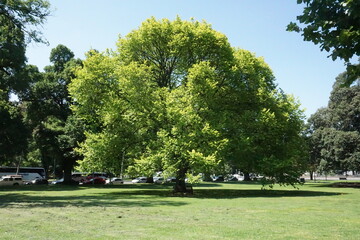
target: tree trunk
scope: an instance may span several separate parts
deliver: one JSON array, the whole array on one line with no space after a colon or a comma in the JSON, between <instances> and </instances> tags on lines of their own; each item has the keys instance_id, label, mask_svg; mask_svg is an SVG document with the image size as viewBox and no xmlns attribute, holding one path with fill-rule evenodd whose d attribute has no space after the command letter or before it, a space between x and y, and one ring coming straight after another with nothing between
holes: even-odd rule
<instances>
[{"instance_id":1,"label":"tree trunk","mask_svg":"<svg viewBox=\"0 0 360 240\"><path fill-rule=\"evenodd\" d=\"M72 170L75 163L75 159L71 158L66 158L64 159L63 160L63 172L64 184L69 184L67 185L73 184L76 182L72 181Z\"/></svg>"},{"instance_id":2,"label":"tree trunk","mask_svg":"<svg viewBox=\"0 0 360 240\"><path fill-rule=\"evenodd\" d=\"M64 164L63 168L64 174L63 176L64 180L64 184L70 184L72 183L71 172L71 168L72 167L68 166L68 164Z\"/></svg>"},{"instance_id":3,"label":"tree trunk","mask_svg":"<svg viewBox=\"0 0 360 240\"><path fill-rule=\"evenodd\" d=\"M186 193L186 186L185 179L178 179L177 177L176 182L174 189L175 192Z\"/></svg>"},{"instance_id":4,"label":"tree trunk","mask_svg":"<svg viewBox=\"0 0 360 240\"><path fill-rule=\"evenodd\" d=\"M153 177L151 176L152 177L147 177L146 183L154 183Z\"/></svg>"},{"instance_id":5,"label":"tree trunk","mask_svg":"<svg viewBox=\"0 0 360 240\"><path fill-rule=\"evenodd\" d=\"M212 182L212 177L211 179L210 173L205 173L204 175L204 179L203 180L208 182Z\"/></svg>"},{"instance_id":6,"label":"tree trunk","mask_svg":"<svg viewBox=\"0 0 360 240\"><path fill-rule=\"evenodd\" d=\"M186 189L185 177L187 170L188 169L180 169L177 173L175 186L174 187L174 193L185 193L187 192Z\"/></svg>"},{"instance_id":7,"label":"tree trunk","mask_svg":"<svg viewBox=\"0 0 360 240\"><path fill-rule=\"evenodd\" d=\"M314 172L312 171L308 172L310 173L310 180L313 180Z\"/></svg>"},{"instance_id":8,"label":"tree trunk","mask_svg":"<svg viewBox=\"0 0 360 240\"><path fill-rule=\"evenodd\" d=\"M244 172L244 180L242 181L251 181L250 174L248 172Z\"/></svg>"}]
</instances>

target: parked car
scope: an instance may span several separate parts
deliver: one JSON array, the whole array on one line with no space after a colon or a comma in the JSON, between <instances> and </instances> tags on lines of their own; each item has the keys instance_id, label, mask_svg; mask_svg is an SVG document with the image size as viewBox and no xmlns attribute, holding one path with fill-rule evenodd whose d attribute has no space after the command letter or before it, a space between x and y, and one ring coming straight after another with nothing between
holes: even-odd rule
<instances>
[{"instance_id":1,"label":"parked car","mask_svg":"<svg viewBox=\"0 0 360 240\"><path fill-rule=\"evenodd\" d=\"M224 177L221 175L213 177L213 182L223 182L224 181Z\"/></svg>"},{"instance_id":2,"label":"parked car","mask_svg":"<svg viewBox=\"0 0 360 240\"><path fill-rule=\"evenodd\" d=\"M71 176L72 179L77 182L81 182L86 180L88 178L84 175L86 175L86 173L77 172L73 172Z\"/></svg>"},{"instance_id":3,"label":"parked car","mask_svg":"<svg viewBox=\"0 0 360 240\"><path fill-rule=\"evenodd\" d=\"M6 176L2 176L2 178L0 180L0 185L5 186L16 186L21 185L23 184L23 180L21 175L4 175Z\"/></svg>"},{"instance_id":4,"label":"parked car","mask_svg":"<svg viewBox=\"0 0 360 240\"><path fill-rule=\"evenodd\" d=\"M166 179L166 182L169 183L175 183L176 181L176 177L170 177Z\"/></svg>"},{"instance_id":5,"label":"parked car","mask_svg":"<svg viewBox=\"0 0 360 240\"><path fill-rule=\"evenodd\" d=\"M154 183L158 183L159 184L164 182L164 178L162 177L154 177L153 179Z\"/></svg>"},{"instance_id":6,"label":"parked car","mask_svg":"<svg viewBox=\"0 0 360 240\"><path fill-rule=\"evenodd\" d=\"M237 177L233 175L230 175L226 177L226 181L239 181Z\"/></svg>"},{"instance_id":7,"label":"parked car","mask_svg":"<svg viewBox=\"0 0 360 240\"><path fill-rule=\"evenodd\" d=\"M146 183L147 181L147 177L139 177L137 178L132 180L132 183Z\"/></svg>"},{"instance_id":8,"label":"parked car","mask_svg":"<svg viewBox=\"0 0 360 240\"><path fill-rule=\"evenodd\" d=\"M64 178L61 178L61 179L51 182L51 184L64 184ZM69 181L71 181L70 184L73 185L77 185L80 183L72 179Z\"/></svg>"},{"instance_id":9,"label":"parked car","mask_svg":"<svg viewBox=\"0 0 360 240\"><path fill-rule=\"evenodd\" d=\"M238 181L243 181L244 179L244 174L242 173L238 174L234 174L232 175L238 179Z\"/></svg>"},{"instance_id":10,"label":"parked car","mask_svg":"<svg viewBox=\"0 0 360 240\"><path fill-rule=\"evenodd\" d=\"M31 184L38 185L47 184L45 185L49 184L48 180L47 180L43 178L38 178L33 180L32 179Z\"/></svg>"},{"instance_id":11,"label":"parked car","mask_svg":"<svg viewBox=\"0 0 360 240\"><path fill-rule=\"evenodd\" d=\"M120 178L113 177L115 178L108 179L106 180L106 184L115 184L115 185L119 184L123 184L125 182Z\"/></svg>"},{"instance_id":12,"label":"parked car","mask_svg":"<svg viewBox=\"0 0 360 240\"><path fill-rule=\"evenodd\" d=\"M97 177L81 182L80 184L84 185L93 184L105 184L105 179L101 177Z\"/></svg>"},{"instance_id":13,"label":"parked car","mask_svg":"<svg viewBox=\"0 0 360 240\"><path fill-rule=\"evenodd\" d=\"M104 172L94 172L89 174L88 174L86 178L88 180L92 179L93 178L99 178L99 177L104 179L105 180L108 176L108 174Z\"/></svg>"}]
</instances>

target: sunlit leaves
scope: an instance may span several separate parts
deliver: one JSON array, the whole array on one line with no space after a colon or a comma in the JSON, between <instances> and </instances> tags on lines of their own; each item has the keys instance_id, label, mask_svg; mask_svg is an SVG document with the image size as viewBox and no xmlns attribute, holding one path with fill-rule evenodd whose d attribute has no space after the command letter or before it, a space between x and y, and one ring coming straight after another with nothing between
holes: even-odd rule
<instances>
[{"instance_id":1,"label":"sunlit leaves","mask_svg":"<svg viewBox=\"0 0 360 240\"><path fill-rule=\"evenodd\" d=\"M242 169L243 171L266 172L264 166L258 166L264 159L277 159L266 163L282 166L272 168L276 175L271 175L275 180L283 181L278 177L291 173L292 182L300 171L292 171L289 163L281 164L289 158L294 163L300 163L294 142L298 141L301 128L302 115L297 102L277 89L272 72L265 62L248 51L232 48L224 35L214 30L206 22L184 21L179 18L173 20L149 18L140 27L118 41L116 51L109 53L90 52L77 77L70 86L70 92L75 103L74 111L89 124L87 139L82 146L84 157L81 166L96 166L99 170L109 168L111 164L119 160L121 153L126 152L129 173L151 175L156 171L161 170L165 176L175 176L184 182L186 176L215 172L220 165L226 164Z\"/></svg>"}]
</instances>

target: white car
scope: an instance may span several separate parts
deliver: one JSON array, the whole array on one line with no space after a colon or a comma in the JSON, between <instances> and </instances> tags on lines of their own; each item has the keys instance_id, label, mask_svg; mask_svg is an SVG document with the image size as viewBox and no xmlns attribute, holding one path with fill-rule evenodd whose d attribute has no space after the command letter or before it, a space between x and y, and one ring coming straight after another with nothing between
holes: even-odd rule
<instances>
[{"instance_id":1,"label":"white car","mask_svg":"<svg viewBox=\"0 0 360 240\"><path fill-rule=\"evenodd\" d=\"M146 183L147 181L147 177L139 177L137 178L132 180L132 183Z\"/></svg>"},{"instance_id":2,"label":"white car","mask_svg":"<svg viewBox=\"0 0 360 240\"><path fill-rule=\"evenodd\" d=\"M106 184L116 184L114 185L120 184L124 184L124 181L120 178L113 177L115 178L108 179L106 180Z\"/></svg>"},{"instance_id":3,"label":"white car","mask_svg":"<svg viewBox=\"0 0 360 240\"><path fill-rule=\"evenodd\" d=\"M159 183L160 184L164 182L164 178L162 177L154 177L153 179L154 183Z\"/></svg>"},{"instance_id":4,"label":"white car","mask_svg":"<svg viewBox=\"0 0 360 240\"><path fill-rule=\"evenodd\" d=\"M2 178L0 180L0 185L5 186L14 186L21 185L23 184L23 180L21 175L5 175L7 176L2 176Z\"/></svg>"}]
</instances>

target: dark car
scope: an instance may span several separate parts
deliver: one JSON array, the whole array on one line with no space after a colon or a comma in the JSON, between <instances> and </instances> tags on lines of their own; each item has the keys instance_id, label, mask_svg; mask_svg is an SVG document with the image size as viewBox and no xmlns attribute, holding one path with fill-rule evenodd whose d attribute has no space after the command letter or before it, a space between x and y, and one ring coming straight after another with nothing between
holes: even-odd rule
<instances>
[{"instance_id":1,"label":"dark car","mask_svg":"<svg viewBox=\"0 0 360 240\"><path fill-rule=\"evenodd\" d=\"M176 181L176 177L170 177L166 179L166 182L169 183L175 183Z\"/></svg>"},{"instance_id":2,"label":"dark car","mask_svg":"<svg viewBox=\"0 0 360 240\"><path fill-rule=\"evenodd\" d=\"M64 179L63 178L52 182L51 184L64 184ZM68 184L73 185L77 185L80 183L74 180L72 178Z\"/></svg>"},{"instance_id":3,"label":"dark car","mask_svg":"<svg viewBox=\"0 0 360 240\"><path fill-rule=\"evenodd\" d=\"M48 180L41 178L37 178L39 179L36 179L30 182L35 185L38 185L47 184L45 185L49 184Z\"/></svg>"}]
</instances>

